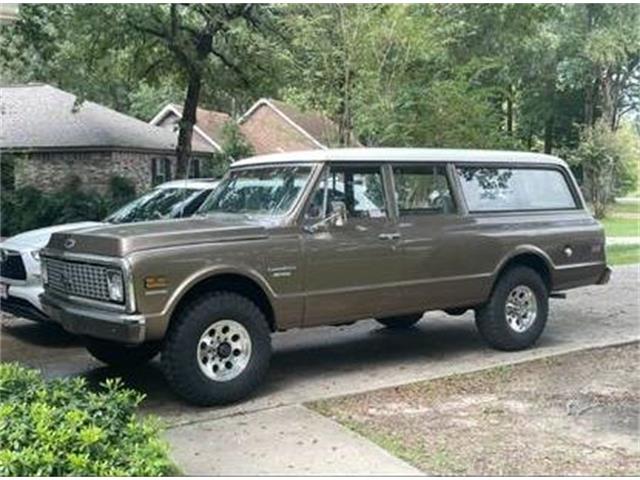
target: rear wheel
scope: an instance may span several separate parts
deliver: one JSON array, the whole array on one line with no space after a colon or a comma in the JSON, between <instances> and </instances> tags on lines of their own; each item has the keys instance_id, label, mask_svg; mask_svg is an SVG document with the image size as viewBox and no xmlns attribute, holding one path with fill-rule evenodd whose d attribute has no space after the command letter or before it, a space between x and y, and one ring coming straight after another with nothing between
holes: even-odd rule
<instances>
[{"instance_id":1,"label":"rear wheel","mask_svg":"<svg viewBox=\"0 0 640 480\"><path fill-rule=\"evenodd\" d=\"M481 335L490 346L502 350L521 350L529 347L537 341L545 327L548 315L548 289L538 273L527 267L515 267L508 270L500 277L488 302L476 310L476 325Z\"/></svg>"},{"instance_id":2,"label":"rear wheel","mask_svg":"<svg viewBox=\"0 0 640 480\"><path fill-rule=\"evenodd\" d=\"M250 300L238 294L227 292L213 292L195 300L177 315L168 334L162 356L162 365L168 382L176 393L192 403L205 406L230 403L246 397L262 382L267 372L271 355L270 330L263 312Z\"/></svg>"},{"instance_id":3,"label":"rear wheel","mask_svg":"<svg viewBox=\"0 0 640 480\"><path fill-rule=\"evenodd\" d=\"M423 315L423 313L418 313L414 314L400 316L395 316L387 317L376 319L378 322L387 328L392 329L401 329L408 328L414 325L419 322Z\"/></svg>"},{"instance_id":4,"label":"rear wheel","mask_svg":"<svg viewBox=\"0 0 640 480\"><path fill-rule=\"evenodd\" d=\"M126 345L99 339L87 338L85 344L86 348L93 357L106 364L115 367L132 367L146 363L155 357L159 352L161 348L161 344L157 342L151 342L138 345Z\"/></svg>"}]
</instances>

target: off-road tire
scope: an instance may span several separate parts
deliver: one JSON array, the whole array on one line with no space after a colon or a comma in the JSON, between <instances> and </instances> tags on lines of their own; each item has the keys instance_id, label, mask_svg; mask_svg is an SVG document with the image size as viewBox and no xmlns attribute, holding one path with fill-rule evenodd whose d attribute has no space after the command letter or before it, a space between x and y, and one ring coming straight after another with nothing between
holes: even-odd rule
<instances>
[{"instance_id":1,"label":"off-road tire","mask_svg":"<svg viewBox=\"0 0 640 480\"><path fill-rule=\"evenodd\" d=\"M394 316L381 318L377 318L376 321L385 327L389 329L404 329L409 328L413 326L420 321L423 316L423 313L417 313L415 314L406 315L400 316Z\"/></svg>"},{"instance_id":2,"label":"off-road tire","mask_svg":"<svg viewBox=\"0 0 640 480\"><path fill-rule=\"evenodd\" d=\"M530 268L522 266L517 266L509 269L502 274L495 285L489 301L476 310L476 326L483 339L492 347L499 350L512 351L525 349L533 345L538 340L544 329L548 318L548 289L541 277L537 272ZM537 303L537 310L535 319L529 328L522 332L517 332L509 326L505 311L508 294L517 286L525 286L532 290Z\"/></svg>"},{"instance_id":3,"label":"off-road tire","mask_svg":"<svg viewBox=\"0 0 640 480\"><path fill-rule=\"evenodd\" d=\"M175 392L190 403L205 406L228 404L244 398L257 388L266 376L271 358L271 333L264 313L249 299L235 293L220 291L208 293L197 298L177 313L166 337L161 359L163 370L168 383ZM241 373L236 377L227 381L216 381L207 377L200 368L197 357L198 347L202 335L215 321L229 319L241 324L246 330L251 340L251 354L249 362Z\"/></svg>"},{"instance_id":4,"label":"off-road tire","mask_svg":"<svg viewBox=\"0 0 640 480\"><path fill-rule=\"evenodd\" d=\"M160 352L161 344L157 342L150 342L137 345L127 345L99 339L87 338L85 341L85 347L91 355L100 361L110 366L119 368L139 366L151 360Z\"/></svg>"}]
</instances>

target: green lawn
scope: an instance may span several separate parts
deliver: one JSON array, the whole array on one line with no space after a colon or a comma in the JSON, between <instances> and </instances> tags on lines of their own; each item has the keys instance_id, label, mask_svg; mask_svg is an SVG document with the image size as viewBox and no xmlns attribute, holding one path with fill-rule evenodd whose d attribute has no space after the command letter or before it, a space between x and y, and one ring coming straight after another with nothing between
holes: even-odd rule
<instances>
[{"instance_id":1,"label":"green lawn","mask_svg":"<svg viewBox=\"0 0 640 480\"><path fill-rule=\"evenodd\" d=\"M636 218L623 218L610 216L600 221L605 229L606 235L610 237L640 237L640 219Z\"/></svg>"},{"instance_id":2,"label":"green lawn","mask_svg":"<svg viewBox=\"0 0 640 480\"><path fill-rule=\"evenodd\" d=\"M626 214L632 214L634 213L640 216L640 202L635 202L631 203L616 203L610 206L609 210L609 214L614 216L619 213Z\"/></svg>"},{"instance_id":3,"label":"green lawn","mask_svg":"<svg viewBox=\"0 0 640 480\"><path fill-rule=\"evenodd\" d=\"M635 245L611 245L607 247L607 263L611 265L623 265L627 264L640 263L640 244Z\"/></svg>"},{"instance_id":4,"label":"green lawn","mask_svg":"<svg viewBox=\"0 0 640 480\"><path fill-rule=\"evenodd\" d=\"M609 206L607 213L607 217L601 221L605 229L607 237L640 237L640 203L617 203Z\"/></svg>"}]
</instances>

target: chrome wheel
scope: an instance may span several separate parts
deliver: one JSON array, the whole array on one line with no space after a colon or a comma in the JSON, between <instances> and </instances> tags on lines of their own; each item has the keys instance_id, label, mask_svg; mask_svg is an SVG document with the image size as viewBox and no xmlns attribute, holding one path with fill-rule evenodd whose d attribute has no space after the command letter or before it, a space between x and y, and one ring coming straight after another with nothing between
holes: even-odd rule
<instances>
[{"instance_id":1,"label":"chrome wheel","mask_svg":"<svg viewBox=\"0 0 640 480\"><path fill-rule=\"evenodd\" d=\"M518 333L522 333L529 329L533 324L537 316L537 302L535 294L532 289L524 285L519 285L511 290L507 297L505 308L505 313L507 322L511 329Z\"/></svg>"},{"instance_id":2,"label":"chrome wheel","mask_svg":"<svg viewBox=\"0 0 640 480\"><path fill-rule=\"evenodd\" d=\"M252 343L248 332L244 326L236 321L228 319L216 321L207 328L201 337L196 352L199 367L204 374L212 380L222 382L232 380L242 373L248 365L252 351Z\"/></svg>"}]
</instances>

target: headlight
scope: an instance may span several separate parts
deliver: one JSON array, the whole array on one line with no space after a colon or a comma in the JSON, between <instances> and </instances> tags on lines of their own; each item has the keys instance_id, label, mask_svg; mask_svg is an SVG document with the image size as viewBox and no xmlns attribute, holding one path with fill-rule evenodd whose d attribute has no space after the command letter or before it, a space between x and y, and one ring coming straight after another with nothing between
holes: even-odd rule
<instances>
[{"instance_id":1,"label":"headlight","mask_svg":"<svg viewBox=\"0 0 640 480\"><path fill-rule=\"evenodd\" d=\"M116 270L107 270L107 283L109 296L110 300L117 302L123 302L124 298L124 286L123 277L121 272Z\"/></svg>"},{"instance_id":2,"label":"headlight","mask_svg":"<svg viewBox=\"0 0 640 480\"><path fill-rule=\"evenodd\" d=\"M40 250L32 250L34 251L30 251L30 253L32 257L35 261L40 262Z\"/></svg>"}]
</instances>

